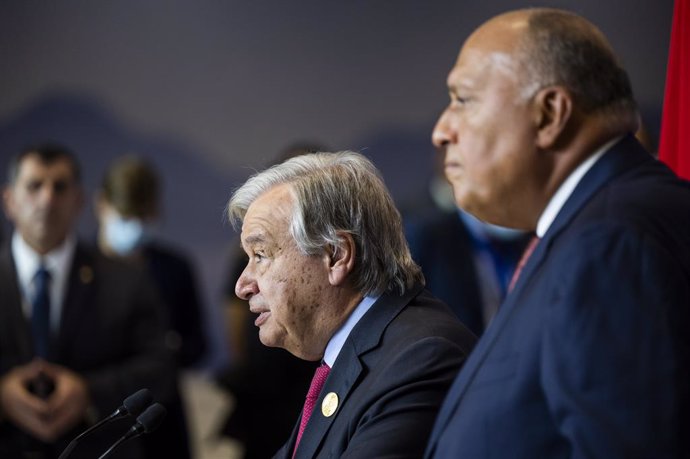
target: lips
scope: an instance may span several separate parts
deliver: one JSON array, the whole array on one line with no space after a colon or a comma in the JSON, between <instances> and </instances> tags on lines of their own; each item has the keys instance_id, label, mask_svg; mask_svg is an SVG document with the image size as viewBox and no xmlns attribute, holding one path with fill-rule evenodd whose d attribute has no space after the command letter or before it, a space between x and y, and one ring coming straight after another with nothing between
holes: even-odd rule
<instances>
[{"instance_id":1,"label":"lips","mask_svg":"<svg viewBox=\"0 0 690 459\"><path fill-rule=\"evenodd\" d=\"M454 176L458 174L462 171L462 166L457 162L446 162L444 165L444 171L446 176Z\"/></svg>"},{"instance_id":2,"label":"lips","mask_svg":"<svg viewBox=\"0 0 690 459\"><path fill-rule=\"evenodd\" d=\"M270 315L270 311L264 311L259 314L259 315L255 320L254 325L258 327L261 327L268 319Z\"/></svg>"}]
</instances>

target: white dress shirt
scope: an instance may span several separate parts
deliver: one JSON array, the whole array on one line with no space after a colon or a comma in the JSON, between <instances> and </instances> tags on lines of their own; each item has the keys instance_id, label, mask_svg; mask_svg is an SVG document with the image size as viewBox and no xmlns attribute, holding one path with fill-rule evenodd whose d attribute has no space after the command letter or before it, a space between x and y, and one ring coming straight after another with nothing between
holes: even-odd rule
<instances>
[{"instance_id":1,"label":"white dress shirt","mask_svg":"<svg viewBox=\"0 0 690 459\"><path fill-rule=\"evenodd\" d=\"M367 296L360 302L350 315L346 321L334 335L330 340L325 350L323 360L328 366L332 368L347 338L355 326L364 315L377 300L379 297L371 297Z\"/></svg>"},{"instance_id":2,"label":"white dress shirt","mask_svg":"<svg viewBox=\"0 0 690 459\"><path fill-rule=\"evenodd\" d=\"M50 320L52 330L56 331L59 327L63 303L72 261L76 247L76 239L75 235L69 235L62 244L42 257L30 247L19 233L15 231L10 244L19 282L19 287L22 294L22 304L25 317L30 318L32 311L31 300L36 294L35 275L41 264L50 272L51 279L50 284L50 299L51 303Z\"/></svg>"},{"instance_id":3,"label":"white dress shirt","mask_svg":"<svg viewBox=\"0 0 690 459\"><path fill-rule=\"evenodd\" d=\"M536 234L539 238L543 237L574 190L583 177L600 158L616 143L622 138L622 136L614 139L608 142L601 147L593 154L578 166L566 179L552 197L540 217L537 224Z\"/></svg>"}]
</instances>

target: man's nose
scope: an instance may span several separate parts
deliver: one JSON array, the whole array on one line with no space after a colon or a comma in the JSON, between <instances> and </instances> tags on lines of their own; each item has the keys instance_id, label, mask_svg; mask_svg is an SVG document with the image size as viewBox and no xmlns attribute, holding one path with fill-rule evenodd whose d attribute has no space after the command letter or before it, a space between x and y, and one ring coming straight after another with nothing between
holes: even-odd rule
<instances>
[{"instance_id":1,"label":"man's nose","mask_svg":"<svg viewBox=\"0 0 690 459\"><path fill-rule=\"evenodd\" d=\"M44 204L48 204L54 200L57 194L55 187L50 184L45 184L38 190L38 195L40 202Z\"/></svg>"},{"instance_id":2,"label":"man's nose","mask_svg":"<svg viewBox=\"0 0 690 459\"><path fill-rule=\"evenodd\" d=\"M432 135L432 142L434 146L440 149L444 147L453 140L453 133L451 129L450 122L450 118L449 111L447 108L441 115L438 120L433 130Z\"/></svg>"},{"instance_id":3,"label":"man's nose","mask_svg":"<svg viewBox=\"0 0 690 459\"><path fill-rule=\"evenodd\" d=\"M254 294L258 293L258 287L255 281L249 275L246 267L245 269L237 280L235 288L235 293L238 298L245 300L249 300Z\"/></svg>"}]
</instances>

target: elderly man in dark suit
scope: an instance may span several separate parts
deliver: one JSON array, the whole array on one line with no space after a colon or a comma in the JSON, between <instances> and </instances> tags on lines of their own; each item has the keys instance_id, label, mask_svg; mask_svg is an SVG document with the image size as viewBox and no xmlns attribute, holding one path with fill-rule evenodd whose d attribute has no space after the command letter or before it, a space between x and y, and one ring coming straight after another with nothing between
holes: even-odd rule
<instances>
[{"instance_id":1,"label":"elderly man in dark suit","mask_svg":"<svg viewBox=\"0 0 690 459\"><path fill-rule=\"evenodd\" d=\"M109 260L78 242L73 230L82 205L79 167L73 155L62 147L42 146L23 151L11 162L8 185L3 195L6 214L16 227L14 233L0 254L0 420L0 458L56 458L73 437L89 423L111 413L129 394L147 386L156 398L166 398L174 374L171 356L164 346L165 317L151 284L140 271L122 263ZM127 429L133 420L124 420L86 440L74 450L71 457L96 458ZM142 458L137 440L125 445L113 457Z\"/></svg>"},{"instance_id":2,"label":"elderly man in dark suit","mask_svg":"<svg viewBox=\"0 0 690 459\"><path fill-rule=\"evenodd\" d=\"M236 295L248 301L250 310L255 313L261 341L264 345L282 347L301 359L322 362L315 375L293 434L275 458L351 457L421 457L436 413L453 377L466 358L474 342L474 337L453 315L450 309L423 289L421 270L412 260L404 237L400 216L374 165L360 154L345 152L311 154L295 157L255 175L233 194L227 209L233 222L242 221L241 245L248 256L247 265L236 284ZM275 390L281 390L277 380Z\"/></svg>"},{"instance_id":3,"label":"elderly man in dark suit","mask_svg":"<svg viewBox=\"0 0 690 459\"><path fill-rule=\"evenodd\" d=\"M573 13L550 9L530 9L507 13L487 21L467 39L448 78L451 103L441 116L433 133L433 142L445 152L445 173L453 185L457 203L483 220L500 225L536 231L537 237L527 250L506 299L454 383L438 417L426 457L511 458L687 458L690 409L689 351L690 277L690 186L653 158L633 137L638 125L638 115L628 78L599 29Z\"/></svg>"}]
</instances>

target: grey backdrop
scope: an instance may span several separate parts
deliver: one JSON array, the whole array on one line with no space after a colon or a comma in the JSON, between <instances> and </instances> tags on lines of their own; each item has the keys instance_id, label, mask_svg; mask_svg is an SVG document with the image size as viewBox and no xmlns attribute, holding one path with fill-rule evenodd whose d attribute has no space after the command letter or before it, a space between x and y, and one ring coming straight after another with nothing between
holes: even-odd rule
<instances>
[{"instance_id":1,"label":"grey backdrop","mask_svg":"<svg viewBox=\"0 0 690 459\"><path fill-rule=\"evenodd\" d=\"M336 149L355 149L375 160L401 207L423 193L432 169L431 127L448 99L444 80L463 40L474 27L496 13L517 7L546 5L567 8L583 14L604 30L629 70L647 128L656 140L659 128L673 0L563 0L559 1L437 0L264 0L147 0L115 1L69 0L5 0L0 5L0 166L4 171L7 158L24 145L47 140L59 141L75 149L83 162L88 192L92 192L107 164L126 151L146 155L157 165L165 180L163 236L188 250L197 265L208 310L209 330L217 343L207 365L215 368L227 357L221 338L219 307L229 254L237 244L233 231L221 218L228 195L252 170L264 166L287 144L306 138ZM80 230L85 237L93 237L95 223L90 208L83 213Z\"/></svg>"}]
</instances>

